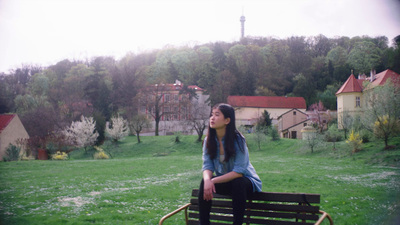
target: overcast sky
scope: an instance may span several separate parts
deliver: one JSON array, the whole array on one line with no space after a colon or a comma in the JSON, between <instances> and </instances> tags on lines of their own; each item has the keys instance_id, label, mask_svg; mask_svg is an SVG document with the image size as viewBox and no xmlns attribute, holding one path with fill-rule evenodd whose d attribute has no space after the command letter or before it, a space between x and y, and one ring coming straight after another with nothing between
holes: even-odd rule
<instances>
[{"instance_id":1,"label":"overcast sky","mask_svg":"<svg viewBox=\"0 0 400 225\"><path fill-rule=\"evenodd\" d=\"M337 36L346 36L350 37L366 35L373 37L383 35L391 40L400 33L400 0L233 0L106 0L0 0L0 73L19 67L23 64L36 64L48 66L64 59L84 59L96 56L114 56L117 60L129 52L139 53L153 49L159 49L169 45L178 46L199 44L219 41L232 42L240 39L240 17L244 12L245 20L245 36L273 36L279 38L294 36L313 36L322 34L330 38Z\"/></svg>"}]
</instances>

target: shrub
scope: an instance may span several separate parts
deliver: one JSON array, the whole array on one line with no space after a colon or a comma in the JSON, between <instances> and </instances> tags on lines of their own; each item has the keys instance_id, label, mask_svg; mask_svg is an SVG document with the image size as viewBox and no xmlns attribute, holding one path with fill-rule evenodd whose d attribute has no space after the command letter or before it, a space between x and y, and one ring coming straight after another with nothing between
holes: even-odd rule
<instances>
[{"instance_id":1,"label":"shrub","mask_svg":"<svg viewBox=\"0 0 400 225\"><path fill-rule=\"evenodd\" d=\"M93 155L94 159L109 159L109 157L104 151L102 148L95 146L94 148L98 151Z\"/></svg>"},{"instance_id":2,"label":"shrub","mask_svg":"<svg viewBox=\"0 0 400 225\"><path fill-rule=\"evenodd\" d=\"M360 131L360 135L363 143L366 143L370 141L372 137L372 133L369 131L364 129Z\"/></svg>"},{"instance_id":3,"label":"shrub","mask_svg":"<svg viewBox=\"0 0 400 225\"><path fill-rule=\"evenodd\" d=\"M272 126L270 130L270 136L271 134L272 141L276 141L280 139L278 131L275 126Z\"/></svg>"},{"instance_id":4,"label":"shrub","mask_svg":"<svg viewBox=\"0 0 400 225\"><path fill-rule=\"evenodd\" d=\"M6 153L4 157L3 158L4 161L18 161L20 157L20 150L22 149L12 144L10 144L7 148L5 153Z\"/></svg>"},{"instance_id":5,"label":"shrub","mask_svg":"<svg viewBox=\"0 0 400 225\"><path fill-rule=\"evenodd\" d=\"M325 132L324 139L327 142L336 142L341 141L343 137L340 131L338 130L337 125L338 124L334 124L328 127L330 128Z\"/></svg>"},{"instance_id":6,"label":"shrub","mask_svg":"<svg viewBox=\"0 0 400 225\"><path fill-rule=\"evenodd\" d=\"M357 133L352 130L349 136L349 137L346 142L347 143L352 147L352 153L355 153L360 151L361 149L362 151L362 140L358 132Z\"/></svg>"},{"instance_id":7,"label":"shrub","mask_svg":"<svg viewBox=\"0 0 400 225\"><path fill-rule=\"evenodd\" d=\"M56 153L52 155L52 159L55 160L64 160L68 159L68 154L64 152L57 151Z\"/></svg>"}]
</instances>

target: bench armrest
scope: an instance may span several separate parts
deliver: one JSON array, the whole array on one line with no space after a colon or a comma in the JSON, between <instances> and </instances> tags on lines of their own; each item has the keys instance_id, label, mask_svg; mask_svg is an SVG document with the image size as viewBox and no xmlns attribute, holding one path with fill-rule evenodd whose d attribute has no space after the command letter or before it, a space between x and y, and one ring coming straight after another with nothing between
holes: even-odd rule
<instances>
[{"instance_id":1,"label":"bench armrest","mask_svg":"<svg viewBox=\"0 0 400 225\"><path fill-rule=\"evenodd\" d=\"M189 204L184 205L170 213L161 218L159 222L159 225L162 225L165 220L171 217L179 212L183 210L185 210L185 215L186 225L188 222L188 218L187 211L188 207L192 204L191 203L187 203Z\"/></svg>"},{"instance_id":2,"label":"bench armrest","mask_svg":"<svg viewBox=\"0 0 400 225\"><path fill-rule=\"evenodd\" d=\"M329 218L328 219L330 223L330 225L333 225L333 220L331 216L327 213L323 211L320 210L319 213L323 215L319 218L319 220L314 224L316 225L320 225L325 218Z\"/></svg>"}]
</instances>

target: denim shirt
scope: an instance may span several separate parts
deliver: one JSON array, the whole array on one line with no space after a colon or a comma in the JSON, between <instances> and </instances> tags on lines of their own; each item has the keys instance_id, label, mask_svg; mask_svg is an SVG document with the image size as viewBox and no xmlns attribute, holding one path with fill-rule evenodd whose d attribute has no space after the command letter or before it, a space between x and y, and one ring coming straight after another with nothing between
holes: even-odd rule
<instances>
[{"instance_id":1,"label":"denim shirt","mask_svg":"<svg viewBox=\"0 0 400 225\"><path fill-rule=\"evenodd\" d=\"M217 145L217 154L215 159L211 159L209 154L207 152L207 148L205 143L203 146L203 163L202 170L209 170L213 172L216 176L220 176L233 171L241 174L246 177L252 182L253 188L253 192L260 192L262 189L262 183L254 168L249 160L249 155L247 146L244 138L243 141L235 141L234 145L235 151L235 156L230 158L228 162L220 162L220 156L219 151L220 153L219 145ZM240 149L239 144L241 142L243 151ZM223 146L225 146L223 137L222 142ZM203 142L206 143L206 138Z\"/></svg>"}]
</instances>

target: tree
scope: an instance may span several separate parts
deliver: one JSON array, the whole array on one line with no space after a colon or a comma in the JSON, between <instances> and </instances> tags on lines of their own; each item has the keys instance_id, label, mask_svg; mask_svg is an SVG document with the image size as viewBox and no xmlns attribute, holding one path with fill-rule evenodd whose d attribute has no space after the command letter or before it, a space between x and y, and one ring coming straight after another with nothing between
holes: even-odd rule
<instances>
[{"instance_id":1,"label":"tree","mask_svg":"<svg viewBox=\"0 0 400 225\"><path fill-rule=\"evenodd\" d=\"M264 110L262 114L257 123L256 127L256 131L258 131L260 130L266 134L268 133L268 129L271 127L272 123L272 118L271 120L270 115L267 110Z\"/></svg>"},{"instance_id":2,"label":"tree","mask_svg":"<svg viewBox=\"0 0 400 225\"><path fill-rule=\"evenodd\" d=\"M258 150L261 150L261 146L262 142L266 141L266 137L267 129L269 128L265 127L261 127L263 128L256 129L253 134L253 139L256 143L258 147Z\"/></svg>"},{"instance_id":3,"label":"tree","mask_svg":"<svg viewBox=\"0 0 400 225\"><path fill-rule=\"evenodd\" d=\"M151 126L150 120L144 115L139 114L134 116L130 119L129 120L129 126L132 132L133 131L134 131L137 137L138 144L139 143L141 142L140 137L140 132L141 132L143 128L150 128Z\"/></svg>"},{"instance_id":4,"label":"tree","mask_svg":"<svg viewBox=\"0 0 400 225\"><path fill-rule=\"evenodd\" d=\"M400 128L400 120L399 122L400 114L400 80L396 79L392 80L389 78L383 86L375 86L372 90L367 88L364 95L365 99L364 104L365 109L363 118L363 124L368 130L373 131L376 137L383 139L385 144L385 148L388 148L388 142L390 138L395 136L399 134Z\"/></svg>"},{"instance_id":5,"label":"tree","mask_svg":"<svg viewBox=\"0 0 400 225\"><path fill-rule=\"evenodd\" d=\"M312 133L314 134L307 135L304 141L305 141L305 145L310 148L312 154L314 151L314 149L320 145L321 145L322 141L321 142L322 138L316 133Z\"/></svg>"},{"instance_id":6,"label":"tree","mask_svg":"<svg viewBox=\"0 0 400 225\"><path fill-rule=\"evenodd\" d=\"M117 142L127 136L128 136L129 133L127 125L127 121L118 115L111 118L111 123L107 122L106 124L105 133L106 131L106 136L112 139L114 141L112 142Z\"/></svg>"},{"instance_id":7,"label":"tree","mask_svg":"<svg viewBox=\"0 0 400 225\"><path fill-rule=\"evenodd\" d=\"M374 43L366 41L360 41L362 42L357 42L354 47L351 51L348 56L347 62L357 71L360 73L367 73L373 69L376 69L377 67L381 62L381 58L382 52Z\"/></svg>"},{"instance_id":8,"label":"tree","mask_svg":"<svg viewBox=\"0 0 400 225\"><path fill-rule=\"evenodd\" d=\"M210 114L210 107L205 104L199 102L195 100L191 102L192 103L188 106L190 109L190 114L189 118L185 121L184 122L185 125L187 125L196 131L197 135L198 135L197 142L201 142L204 131L207 127Z\"/></svg>"},{"instance_id":9,"label":"tree","mask_svg":"<svg viewBox=\"0 0 400 225\"><path fill-rule=\"evenodd\" d=\"M166 111L163 108L169 106L170 102L164 101L164 97L168 92L171 88L169 86L163 83L157 83L153 85L149 85L141 90L137 97L140 106L145 108L154 119L155 121L155 136L159 136L159 124L163 116L172 114L174 112Z\"/></svg>"},{"instance_id":10,"label":"tree","mask_svg":"<svg viewBox=\"0 0 400 225\"><path fill-rule=\"evenodd\" d=\"M309 111L312 111L311 115L310 113L310 118L313 123L318 125L319 133L322 133L323 129L327 126L330 120L331 119L329 114L321 101L320 101L317 103L312 104L309 108Z\"/></svg>"},{"instance_id":11,"label":"tree","mask_svg":"<svg viewBox=\"0 0 400 225\"><path fill-rule=\"evenodd\" d=\"M70 126L65 128L62 132L67 138L72 145L77 147L80 148L84 148L84 149L86 153L87 147L94 145L96 141L99 134L98 133L95 129L96 123L93 118L94 117L87 117L81 116L81 121L78 121L72 122Z\"/></svg>"}]
</instances>

